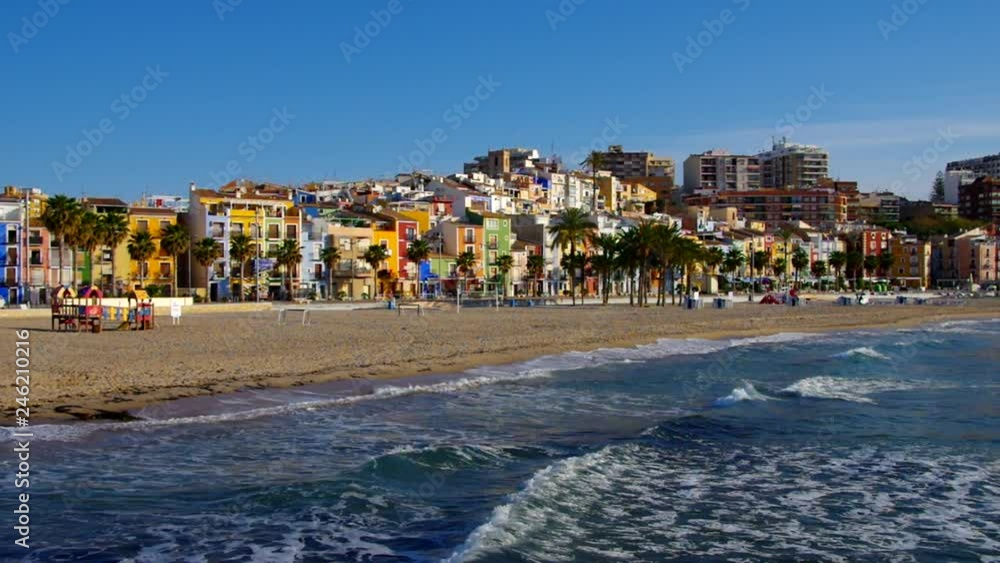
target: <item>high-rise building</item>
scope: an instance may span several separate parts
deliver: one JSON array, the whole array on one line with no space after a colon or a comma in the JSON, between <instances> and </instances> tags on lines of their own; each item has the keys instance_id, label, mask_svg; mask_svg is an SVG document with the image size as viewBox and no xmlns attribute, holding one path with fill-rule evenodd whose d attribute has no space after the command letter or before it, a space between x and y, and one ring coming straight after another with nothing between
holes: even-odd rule
<instances>
[{"instance_id":1,"label":"high-rise building","mask_svg":"<svg viewBox=\"0 0 1000 563\"><path fill-rule=\"evenodd\" d=\"M958 169L960 170L947 170L944 175L944 203L957 205L959 200L959 187L973 183L976 179L976 174L970 170Z\"/></svg>"},{"instance_id":2,"label":"high-rise building","mask_svg":"<svg viewBox=\"0 0 1000 563\"><path fill-rule=\"evenodd\" d=\"M663 201L670 201L675 184L676 171L674 159L667 157L662 157L646 151L630 152L624 152L622 145L610 145L607 152L600 153L603 161L601 169L609 172L623 182L633 182L640 183L656 192L657 198Z\"/></svg>"},{"instance_id":3,"label":"high-rise building","mask_svg":"<svg viewBox=\"0 0 1000 563\"><path fill-rule=\"evenodd\" d=\"M690 193L713 193L719 191L744 191L761 189L761 179L759 159L755 156L741 155L733 155L724 150L713 150L698 154L691 155L684 161L684 191Z\"/></svg>"},{"instance_id":4,"label":"high-rise building","mask_svg":"<svg viewBox=\"0 0 1000 563\"><path fill-rule=\"evenodd\" d=\"M950 162L946 166L946 171L969 171L976 177L989 176L996 177L1000 177L1000 153L997 154Z\"/></svg>"},{"instance_id":5,"label":"high-rise building","mask_svg":"<svg viewBox=\"0 0 1000 563\"><path fill-rule=\"evenodd\" d=\"M790 144L783 140L774 143L771 150L758 155L761 173L761 184L763 188L791 189L810 188L816 185L821 178L829 177L829 154L823 149L817 146L810 145Z\"/></svg>"},{"instance_id":6,"label":"high-rise building","mask_svg":"<svg viewBox=\"0 0 1000 563\"><path fill-rule=\"evenodd\" d=\"M959 187L959 215L966 218L992 222L1000 225L1000 179L995 179L991 177L981 177L971 184Z\"/></svg>"}]
</instances>

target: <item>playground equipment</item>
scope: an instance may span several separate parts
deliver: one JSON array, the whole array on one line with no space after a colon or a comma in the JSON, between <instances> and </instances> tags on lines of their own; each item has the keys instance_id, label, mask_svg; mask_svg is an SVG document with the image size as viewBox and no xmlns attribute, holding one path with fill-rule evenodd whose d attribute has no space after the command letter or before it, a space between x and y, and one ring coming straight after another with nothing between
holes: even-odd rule
<instances>
[{"instance_id":1,"label":"playground equipment","mask_svg":"<svg viewBox=\"0 0 1000 563\"><path fill-rule=\"evenodd\" d=\"M69 287L61 286L54 289L51 294L52 322L52 330L80 332L86 330L96 333L102 332L105 322L116 323L117 330L147 330L155 328L155 321L153 304L147 293L142 290L135 290L129 293L126 307L107 306L102 304L103 295L100 289L94 286L82 286L78 292Z\"/></svg>"},{"instance_id":2,"label":"playground equipment","mask_svg":"<svg viewBox=\"0 0 1000 563\"><path fill-rule=\"evenodd\" d=\"M153 304L146 291L137 289L129 292L126 307L118 307L104 306L103 320L113 323L117 323L116 330L147 330L155 328L155 322Z\"/></svg>"},{"instance_id":3,"label":"playground equipment","mask_svg":"<svg viewBox=\"0 0 1000 563\"><path fill-rule=\"evenodd\" d=\"M101 303L103 295L99 288L92 286L83 286L78 293L70 287L60 286L52 290L52 316L51 320L52 330L80 332L86 330L96 333L100 333L102 329L103 307Z\"/></svg>"}]
</instances>

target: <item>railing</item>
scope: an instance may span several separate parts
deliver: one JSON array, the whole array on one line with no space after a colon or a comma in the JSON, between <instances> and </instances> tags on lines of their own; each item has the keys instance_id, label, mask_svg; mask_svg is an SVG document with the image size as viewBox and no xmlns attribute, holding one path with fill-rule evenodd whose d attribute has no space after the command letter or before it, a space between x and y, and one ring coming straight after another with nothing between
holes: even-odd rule
<instances>
[{"instance_id":1,"label":"railing","mask_svg":"<svg viewBox=\"0 0 1000 563\"><path fill-rule=\"evenodd\" d=\"M41 236L33 236L28 238L29 245L32 245L39 246L43 244L43 240Z\"/></svg>"}]
</instances>

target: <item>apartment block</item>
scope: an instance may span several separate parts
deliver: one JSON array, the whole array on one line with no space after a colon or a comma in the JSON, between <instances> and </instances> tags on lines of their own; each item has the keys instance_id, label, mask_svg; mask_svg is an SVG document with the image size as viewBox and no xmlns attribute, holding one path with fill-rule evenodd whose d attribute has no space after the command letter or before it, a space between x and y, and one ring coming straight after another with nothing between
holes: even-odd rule
<instances>
[{"instance_id":1,"label":"apartment block","mask_svg":"<svg viewBox=\"0 0 1000 563\"><path fill-rule=\"evenodd\" d=\"M614 176L623 181L638 182L657 193L657 198L664 201L669 201L675 186L676 173L674 159L667 157L662 157L646 151L626 152L621 145L610 145L607 152L600 153L603 160L602 169L608 171Z\"/></svg>"},{"instance_id":2,"label":"apartment block","mask_svg":"<svg viewBox=\"0 0 1000 563\"><path fill-rule=\"evenodd\" d=\"M977 178L985 176L1000 177L1000 153L996 154L950 162L946 165L946 173L952 171L967 171Z\"/></svg>"},{"instance_id":3,"label":"apartment block","mask_svg":"<svg viewBox=\"0 0 1000 563\"><path fill-rule=\"evenodd\" d=\"M690 193L714 193L720 191L745 191L761 189L761 181L760 162L757 156L733 155L722 149L691 155L684 161L684 191Z\"/></svg>"},{"instance_id":4,"label":"apartment block","mask_svg":"<svg viewBox=\"0 0 1000 563\"><path fill-rule=\"evenodd\" d=\"M918 240L915 236L907 235L897 235L892 237L890 249L893 260L892 270L887 274L898 285L917 289L930 287L931 279L931 242Z\"/></svg>"},{"instance_id":5,"label":"apartment block","mask_svg":"<svg viewBox=\"0 0 1000 563\"><path fill-rule=\"evenodd\" d=\"M995 224L1000 224L1000 180L992 177L981 177L971 184L959 187L959 196L958 209L959 215L965 218L991 222Z\"/></svg>"},{"instance_id":6,"label":"apartment block","mask_svg":"<svg viewBox=\"0 0 1000 563\"><path fill-rule=\"evenodd\" d=\"M802 221L813 225L828 224L847 221L847 200L845 196L832 191L818 190L763 190L744 192L720 192L713 207L736 207L746 219L755 221L778 222Z\"/></svg>"},{"instance_id":7,"label":"apartment block","mask_svg":"<svg viewBox=\"0 0 1000 563\"><path fill-rule=\"evenodd\" d=\"M829 153L818 146L787 143L785 139L774 143L771 150L758 155L761 173L761 184L763 188L797 189L813 187L823 178L829 177Z\"/></svg>"}]
</instances>

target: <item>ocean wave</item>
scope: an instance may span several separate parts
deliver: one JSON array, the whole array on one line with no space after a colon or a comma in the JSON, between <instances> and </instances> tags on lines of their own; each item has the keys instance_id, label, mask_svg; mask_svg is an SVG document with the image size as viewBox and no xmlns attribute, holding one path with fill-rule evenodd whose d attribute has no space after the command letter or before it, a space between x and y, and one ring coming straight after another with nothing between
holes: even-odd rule
<instances>
[{"instance_id":1,"label":"ocean wave","mask_svg":"<svg viewBox=\"0 0 1000 563\"><path fill-rule=\"evenodd\" d=\"M871 347L858 347L833 355L832 358L850 358L859 357L890 361L891 358L877 351Z\"/></svg>"},{"instance_id":2,"label":"ocean wave","mask_svg":"<svg viewBox=\"0 0 1000 563\"><path fill-rule=\"evenodd\" d=\"M779 394L806 398L829 399L872 404L876 402L868 396L886 392L906 391L937 386L931 382L868 378L844 378L825 376L818 376L800 380L778 392Z\"/></svg>"},{"instance_id":3,"label":"ocean wave","mask_svg":"<svg viewBox=\"0 0 1000 563\"><path fill-rule=\"evenodd\" d=\"M43 441L48 440L68 441L78 439L97 431L120 430L138 431L193 424L205 424L254 419L263 417L283 415L301 411L356 404L369 401L383 400L417 394L445 394L465 391L484 386L550 377L551 371L532 369L525 371L467 377L430 384L401 386L391 385L376 388L367 394L285 404L278 406L217 414L111 423L90 423L37 425L32 427L33 438ZM5 427L0 429L0 434L11 438L16 429Z\"/></svg>"},{"instance_id":4,"label":"ocean wave","mask_svg":"<svg viewBox=\"0 0 1000 563\"><path fill-rule=\"evenodd\" d=\"M529 552L534 560L585 560L614 545L614 556L630 560L670 559L676 557L746 560L794 559L846 561L897 554L922 546L938 554L961 555L971 560L999 549L994 518L1000 513L992 493L1000 485L995 472L997 464L932 448L793 448L747 444L736 450L715 443L703 448L645 447L633 444L609 446L591 454L562 460L539 471L516 493L498 506L445 561L502 560Z\"/></svg>"},{"instance_id":5,"label":"ocean wave","mask_svg":"<svg viewBox=\"0 0 1000 563\"><path fill-rule=\"evenodd\" d=\"M587 488L587 482L596 475L593 470L598 469L599 479L613 478L618 466L615 461L617 447L612 446L586 455L561 460L536 472L520 491L510 496L507 503L494 508L489 519L475 529L450 557L443 559L441 563L457 563L480 554L511 546L538 531L551 530L554 525L564 529L596 499L596 494L564 494L567 490L576 492ZM549 544L540 555L543 560L548 559L559 546ZM572 534L565 534L558 543L572 540Z\"/></svg>"},{"instance_id":6,"label":"ocean wave","mask_svg":"<svg viewBox=\"0 0 1000 563\"><path fill-rule=\"evenodd\" d=\"M740 387L734 388L730 394L717 399L712 403L716 406L730 406L739 402L746 401L765 401L770 398L760 392L749 382L744 382Z\"/></svg>"}]
</instances>

